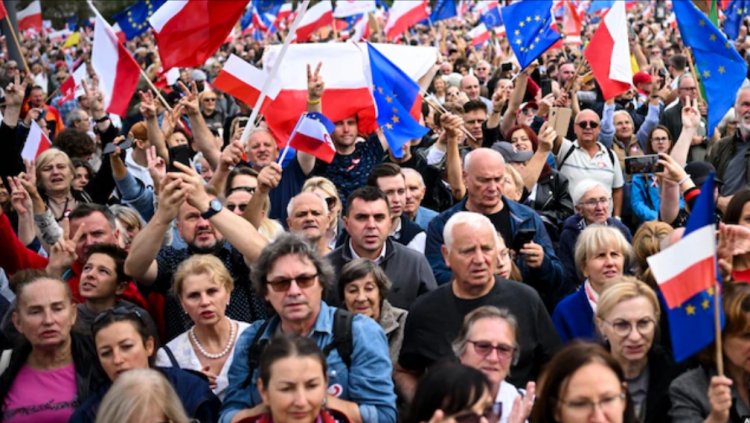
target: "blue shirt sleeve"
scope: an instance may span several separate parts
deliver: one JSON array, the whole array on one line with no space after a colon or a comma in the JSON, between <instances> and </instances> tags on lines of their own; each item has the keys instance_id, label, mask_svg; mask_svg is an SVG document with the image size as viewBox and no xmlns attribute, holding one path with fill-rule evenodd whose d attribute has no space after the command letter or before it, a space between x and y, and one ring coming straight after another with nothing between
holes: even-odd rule
<instances>
[{"instance_id":1,"label":"blue shirt sleeve","mask_svg":"<svg viewBox=\"0 0 750 423\"><path fill-rule=\"evenodd\" d=\"M442 255L441 248L444 242L442 233L446 223L437 215L428 225L425 249L425 255L429 263L438 285L441 285L450 282L452 278L452 271L446 265Z\"/></svg>"},{"instance_id":2,"label":"blue shirt sleeve","mask_svg":"<svg viewBox=\"0 0 750 423\"><path fill-rule=\"evenodd\" d=\"M615 130L613 121L613 117L615 109L614 104L609 104L605 103L603 107L601 123L601 128L599 136L599 141L607 147L611 148L613 143L613 139L615 134Z\"/></svg>"},{"instance_id":3,"label":"blue shirt sleeve","mask_svg":"<svg viewBox=\"0 0 750 423\"><path fill-rule=\"evenodd\" d=\"M256 387L251 383L246 386L244 386L246 380L249 374L249 365L248 361L250 346L262 321L255 323L241 334L237 341L235 347L233 360L228 372L228 385L226 389L220 416L219 423L230 423L235 414L244 409L250 408L256 404L252 404L252 394Z\"/></svg>"},{"instance_id":4,"label":"blue shirt sleeve","mask_svg":"<svg viewBox=\"0 0 750 423\"><path fill-rule=\"evenodd\" d=\"M135 209L147 223L154 216L154 195L153 191L147 188L141 183L128 171L125 178L121 180L115 180L116 186L122 197L123 203Z\"/></svg>"}]
</instances>

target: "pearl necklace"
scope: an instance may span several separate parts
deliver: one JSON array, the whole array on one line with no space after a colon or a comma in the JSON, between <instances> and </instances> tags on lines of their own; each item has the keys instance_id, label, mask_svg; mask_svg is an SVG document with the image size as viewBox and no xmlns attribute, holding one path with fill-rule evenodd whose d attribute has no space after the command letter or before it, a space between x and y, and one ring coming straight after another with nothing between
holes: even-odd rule
<instances>
[{"instance_id":1,"label":"pearl necklace","mask_svg":"<svg viewBox=\"0 0 750 423\"><path fill-rule=\"evenodd\" d=\"M189 331L189 337L193 342L200 354L209 359L219 359L227 355L231 349L234 343L235 331L235 326L233 322L229 319L230 326L230 330L228 342L225 348L219 353L214 354L207 352L200 342L195 334L195 325Z\"/></svg>"}]
</instances>

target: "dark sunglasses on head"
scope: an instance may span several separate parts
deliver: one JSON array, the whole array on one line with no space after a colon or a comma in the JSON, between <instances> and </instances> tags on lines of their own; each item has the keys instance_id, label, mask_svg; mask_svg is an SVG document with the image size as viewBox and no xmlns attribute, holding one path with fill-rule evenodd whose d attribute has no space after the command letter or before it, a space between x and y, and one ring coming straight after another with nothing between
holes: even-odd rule
<instances>
[{"instance_id":1,"label":"dark sunglasses on head","mask_svg":"<svg viewBox=\"0 0 750 423\"><path fill-rule=\"evenodd\" d=\"M104 326L108 323L124 320L123 318L129 317L138 320L144 325L146 324L144 318L137 309L122 307L117 307L108 309L98 314L93 321L91 325L92 333L96 333Z\"/></svg>"},{"instance_id":2,"label":"dark sunglasses on head","mask_svg":"<svg viewBox=\"0 0 750 423\"><path fill-rule=\"evenodd\" d=\"M337 202L337 201L336 197L330 196L332 197L326 197L325 200L326 203L329 210L330 210L336 206Z\"/></svg>"},{"instance_id":3,"label":"dark sunglasses on head","mask_svg":"<svg viewBox=\"0 0 750 423\"><path fill-rule=\"evenodd\" d=\"M582 129L589 129L587 128L593 129L597 128L599 125L599 123L595 121L581 121L575 124Z\"/></svg>"},{"instance_id":4,"label":"dark sunglasses on head","mask_svg":"<svg viewBox=\"0 0 750 423\"><path fill-rule=\"evenodd\" d=\"M236 191L241 190L239 191L244 191L248 193L253 194L255 193L256 189L255 187L239 186L237 187L235 187L230 190L229 193L230 194Z\"/></svg>"}]
</instances>

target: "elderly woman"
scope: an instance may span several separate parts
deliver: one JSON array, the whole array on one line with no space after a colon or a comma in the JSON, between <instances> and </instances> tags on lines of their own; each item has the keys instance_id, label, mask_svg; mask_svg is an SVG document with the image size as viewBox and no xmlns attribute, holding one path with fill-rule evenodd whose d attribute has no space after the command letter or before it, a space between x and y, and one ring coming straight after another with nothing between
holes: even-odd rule
<instances>
[{"instance_id":1,"label":"elderly woman","mask_svg":"<svg viewBox=\"0 0 750 423\"><path fill-rule=\"evenodd\" d=\"M61 280L47 277L41 271L16 284L17 303L12 315L13 324L25 341L10 353L9 361L0 378L0 396L3 400L2 409L3 421L67 421L80 401L85 401L104 380L104 376L96 365L96 356L90 338L71 331L76 319L76 311L68 284ZM9 352L3 352L4 362Z\"/></svg>"},{"instance_id":2,"label":"elderly woman","mask_svg":"<svg viewBox=\"0 0 750 423\"><path fill-rule=\"evenodd\" d=\"M574 258L575 247L579 236L586 227L593 224L598 224L613 227L620 231L627 241L631 242L632 236L630 230L620 221L611 217L611 206L612 202L611 191L595 180L585 179L577 184L571 192L572 199L575 205L576 214L572 215L564 222L560 237L558 252L565 271L564 292L569 293L576 289L583 281L579 276Z\"/></svg>"},{"instance_id":3,"label":"elderly woman","mask_svg":"<svg viewBox=\"0 0 750 423\"><path fill-rule=\"evenodd\" d=\"M596 313L596 325L606 345L613 357L622 367L627 384L629 395L633 402L635 413L640 422L655 423L669 421L667 413L670 407L670 402L668 394L669 385L679 373L669 354L654 342L660 318L660 306L656 293L648 285L633 277L623 276L605 289L598 301Z\"/></svg>"},{"instance_id":4,"label":"elderly woman","mask_svg":"<svg viewBox=\"0 0 750 423\"><path fill-rule=\"evenodd\" d=\"M391 282L380 266L367 259L355 259L346 264L342 269L337 286L339 298L343 298L343 303L350 312L365 315L377 321L383 329L388 340L390 357L393 363L397 362L403 339L405 323L408 311L392 306L386 298L391 287Z\"/></svg>"},{"instance_id":5,"label":"elderly woman","mask_svg":"<svg viewBox=\"0 0 750 423\"><path fill-rule=\"evenodd\" d=\"M594 317L599 297L603 291L610 283L623 275L624 270L628 268L632 255L632 249L628 241L619 230L608 226L598 225L592 225L584 230L578 238L575 250L575 266L586 279L581 287L575 292L567 296L558 304L553 313L552 318L562 341L566 342L575 338L594 339L596 334L594 324Z\"/></svg>"},{"instance_id":6,"label":"elderly woman","mask_svg":"<svg viewBox=\"0 0 750 423\"><path fill-rule=\"evenodd\" d=\"M599 345L577 342L559 351L547 365L539 380L539 388L530 423L572 423L589 422L632 423L636 421L631 403L627 394L625 376L619 363Z\"/></svg>"},{"instance_id":7,"label":"elderly woman","mask_svg":"<svg viewBox=\"0 0 750 423\"><path fill-rule=\"evenodd\" d=\"M715 360L715 346L712 345L702 358L702 365L683 374L672 382L669 391L672 406L668 414L674 422L743 422L742 416L750 415L750 362L747 357L748 345L747 329L750 325L750 286L746 283L723 283L722 296L725 318L725 324L722 334L722 344L725 375L718 375Z\"/></svg>"},{"instance_id":8,"label":"elderly woman","mask_svg":"<svg viewBox=\"0 0 750 423\"><path fill-rule=\"evenodd\" d=\"M516 341L518 324L514 316L505 309L499 309L493 306L481 306L468 314L464 319L463 326L452 346L455 353L461 363L465 365L482 371L490 382L492 399L494 398L494 414L500 418L497 422L504 423L522 423L527 419L531 411L535 389L535 382L529 382L526 388L527 396L524 401L520 400L521 394L516 387L505 381L511 367L518 359L519 348ZM513 415L512 419L508 418Z\"/></svg>"},{"instance_id":9,"label":"elderly woman","mask_svg":"<svg viewBox=\"0 0 750 423\"><path fill-rule=\"evenodd\" d=\"M208 377L213 391L219 398L223 398L224 391L228 385L227 374L233 359L235 342L243 331L249 327L248 323L235 321L225 316L225 311L234 283L232 277L219 259L210 255L193 255L187 260L181 263L174 276L173 292L194 324L192 328L178 336L158 351L155 364L159 366L181 368L202 372Z\"/></svg>"}]
</instances>

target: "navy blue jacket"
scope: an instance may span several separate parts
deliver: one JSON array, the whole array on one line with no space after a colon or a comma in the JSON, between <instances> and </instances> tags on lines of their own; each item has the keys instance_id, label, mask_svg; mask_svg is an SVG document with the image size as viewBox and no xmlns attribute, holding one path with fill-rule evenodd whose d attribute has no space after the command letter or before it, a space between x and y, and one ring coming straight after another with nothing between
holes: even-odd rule
<instances>
[{"instance_id":1,"label":"navy blue jacket","mask_svg":"<svg viewBox=\"0 0 750 423\"><path fill-rule=\"evenodd\" d=\"M564 298L556 307L552 315L552 319L562 343L566 343L573 339L594 340L596 337L596 332L594 324L594 313L585 294L585 290L582 285L577 291Z\"/></svg>"},{"instance_id":2,"label":"navy blue jacket","mask_svg":"<svg viewBox=\"0 0 750 423\"><path fill-rule=\"evenodd\" d=\"M519 229L536 229L535 242L543 247L545 257L541 267L537 269L528 268L520 255L516 260L516 264L522 273L523 281L537 290L542 299L548 306L557 300L559 293L559 285L563 275L563 267L555 252L542 220L533 209L502 196L505 207L509 208L511 219L510 225L512 233L516 233ZM452 272L446 265L441 252L441 247L444 243L443 234L444 227L451 216L460 211L466 211L466 198L457 204L441 213L431 221L428 227L425 254L429 262L438 284L444 284L452 281ZM506 245L512 245L513 239L506 240Z\"/></svg>"}]
</instances>

